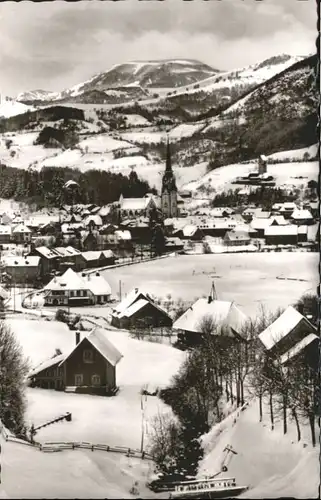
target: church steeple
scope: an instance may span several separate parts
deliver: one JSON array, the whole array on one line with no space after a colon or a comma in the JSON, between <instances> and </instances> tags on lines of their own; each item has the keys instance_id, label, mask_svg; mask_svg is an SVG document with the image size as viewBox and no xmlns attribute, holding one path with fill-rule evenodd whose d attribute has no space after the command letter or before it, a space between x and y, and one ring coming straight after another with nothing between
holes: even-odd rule
<instances>
[{"instance_id":1,"label":"church steeple","mask_svg":"<svg viewBox=\"0 0 321 500\"><path fill-rule=\"evenodd\" d=\"M177 189L175 177L172 169L171 158L170 145L168 135L167 137L166 163L165 171L162 180L162 188L161 197L162 213L165 218L170 217L178 217L177 194Z\"/></svg>"},{"instance_id":2,"label":"church steeple","mask_svg":"<svg viewBox=\"0 0 321 500\"><path fill-rule=\"evenodd\" d=\"M167 191L167 192L171 192L173 191L177 192L176 182L174 174L172 168L171 160L170 145L168 135L167 137L167 141L166 162L166 166L162 181L162 192Z\"/></svg>"}]
</instances>

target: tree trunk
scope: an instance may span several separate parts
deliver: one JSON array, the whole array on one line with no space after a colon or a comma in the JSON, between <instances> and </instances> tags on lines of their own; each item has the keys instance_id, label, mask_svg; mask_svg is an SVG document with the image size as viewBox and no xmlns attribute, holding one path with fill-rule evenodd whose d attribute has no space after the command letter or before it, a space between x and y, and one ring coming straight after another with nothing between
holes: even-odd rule
<instances>
[{"instance_id":1,"label":"tree trunk","mask_svg":"<svg viewBox=\"0 0 321 500\"><path fill-rule=\"evenodd\" d=\"M271 426L271 430L274 430L274 421L273 404L273 395L271 391L270 390L269 400L270 410Z\"/></svg>"},{"instance_id":2,"label":"tree trunk","mask_svg":"<svg viewBox=\"0 0 321 500\"><path fill-rule=\"evenodd\" d=\"M241 396L241 404L243 407L244 403L244 382L242 378L240 380Z\"/></svg>"},{"instance_id":3,"label":"tree trunk","mask_svg":"<svg viewBox=\"0 0 321 500\"><path fill-rule=\"evenodd\" d=\"M259 407L260 417L260 421L261 423L263 419L263 415L262 400L262 395L260 392L259 397Z\"/></svg>"},{"instance_id":4,"label":"tree trunk","mask_svg":"<svg viewBox=\"0 0 321 500\"><path fill-rule=\"evenodd\" d=\"M297 430L298 442L301 440L301 434L299 420L295 408L292 408L292 414L295 421Z\"/></svg>"},{"instance_id":5,"label":"tree trunk","mask_svg":"<svg viewBox=\"0 0 321 500\"><path fill-rule=\"evenodd\" d=\"M311 434L312 442L313 447L315 447L316 443L315 428L315 417L313 412L309 412L309 421L311 430Z\"/></svg>"},{"instance_id":6,"label":"tree trunk","mask_svg":"<svg viewBox=\"0 0 321 500\"><path fill-rule=\"evenodd\" d=\"M226 378L225 382L225 386L226 398L227 402L229 402L229 396L228 383Z\"/></svg>"},{"instance_id":7,"label":"tree trunk","mask_svg":"<svg viewBox=\"0 0 321 500\"><path fill-rule=\"evenodd\" d=\"M285 435L287 432L287 400L286 396L283 396L283 431Z\"/></svg>"}]
</instances>

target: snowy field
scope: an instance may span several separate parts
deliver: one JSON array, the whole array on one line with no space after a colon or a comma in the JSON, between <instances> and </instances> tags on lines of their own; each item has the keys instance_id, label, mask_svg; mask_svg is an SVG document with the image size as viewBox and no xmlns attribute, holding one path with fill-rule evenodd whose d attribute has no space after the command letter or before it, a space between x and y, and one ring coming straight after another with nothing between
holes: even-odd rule
<instances>
[{"instance_id":1,"label":"snowy field","mask_svg":"<svg viewBox=\"0 0 321 500\"><path fill-rule=\"evenodd\" d=\"M66 498L70 499L79 498L135 498L139 494L141 498L156 498L152 491L148 490L145 484L152 471L152 462L129 458L122 454L108 453L97 451L93 452L85 450L65 451L58 453L43 453L30 447L10 442L6 442L0 437L0 443L2 447L1 461L2 469L0 489L0 498ZM131 489L136 487L136 492Z\"/></svg>"},{"instance_id":2,"label":"snowy field","mask_svg":"<svg viewBox=\"0 0 321 500\"><path fill-rule=\"evenodd\" d=\"M127 293L134 287L143 286L153 295L164 298L170 293L174 300L180 298L186 302L208 294L210 289L212 280L214 280L218 295L221 300L232 300L241 306L249 316L255 315L260 304L264 304L269 310L275 310L279 307L285 307L295 301L308 290L314 292L319 281L318 274L319 257L317 253L281 253L272 253L240 254L234 255L182 255L158 261L107 270L102 273L111 286L113 291L119 289L119 283L121 279L123 293ZM276 277L294 278L294 280L283 280Z\"/></svg>"}]
</instances>

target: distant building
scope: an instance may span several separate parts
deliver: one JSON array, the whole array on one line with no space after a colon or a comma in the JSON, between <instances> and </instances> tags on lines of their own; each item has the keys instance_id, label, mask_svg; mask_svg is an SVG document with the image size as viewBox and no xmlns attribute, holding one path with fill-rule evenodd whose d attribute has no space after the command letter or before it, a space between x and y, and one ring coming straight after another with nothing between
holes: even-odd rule
<instances>
[{"instance_id":1,"label":"distant building","mask_svg":"<svg viewBox=\"0 0 321 500\"><path fill-rule=\"evenodd\" d=\"M164 218L169 218L178 217L179 213L178 204L178 195L175 177L172 168L171 161L170 148L169 141L167 141L167 145L166 166L162 181L161 202L161 207L162 213Z\"/></svg>"},{"instance_id":2,"label":"distant building","mask_svg":"<svg viewBox=\"0 0 321 500\"><path fill-rule=\"evenodd\" d=\"M24 257L16 256L6 256L3 260L5 271L10 277L10 281L15 284L34 284L40 277L40 257L36 256L28 256Z\"/></svg>"},{"instance_id":3,"label":"distant building","mask_svg":"<svg viewBox=\"0 0 321 500\"><path fill-rule=\"evenodd\" d=\"M110 301L111 295L111 290L110 286L102 276L98 272L90 274L83 274L80 276L71 269L69 269L61 276L55 276L44 288L46 293L45 298L45 306L80 306L102 304Z\"/></svg>"},{"instance_id":4,"label":"distant building","mask_svg":"<svg viewBox=\"0 0 321 500\"><path fill-rule=\"evenodd\" d=\"M137 327L147 328L168 327L172 326L172 321L167 312L157 305L150 295L142 291L137 287L128 294L112 312L112 325L118 328L124 328L129 329Z\"/></svg>"},{"instance_id":5,"label":"distant building","mask_svg":"<svg viewBox=\"0 0 321 500\"><path fill-rule=\"evenodd\" d=\"M4 225L0 225L0 244L7 244L11 242L12 229L11 226L6 224L7 225L2 224Z\"/></svg>"},{"instance_id":6,"label":"distant building","mask_svg":"<svg viewBox=\"0 0 321 500\"><path fill-rule=\"evenodd\" d=\"M12 238L14 242L18 244L21 243L29 243L31 240L32 231L26 226L23 224L18 224L13 228L12 233Z\"/></svg>"},{"instance_id":7,"label":"distant building","mask_svg":"<svg viewBox=\"0 0 321 500\"><path fill-rule=\"evenodd\" d=\"M118 208L120 215L120 219L143 217L149 217L150 212L156 208L156 203L153 197L131 198L124 198L121 194L118 204L119 208Z\"/></svg>"},{"instance_id":8,"label":"distant building","mask_svg":"<svg viewBox=\"0 0 321 500\"><path fill-rule=\"evenodd\" d=\"M51 389L62 390L67 392L84 393L102 395L113 395L116 391L116 367L123 356L108 338L106 331L101 328L96 327L88 336L84 336L80 341L80 333L76 331L76 338L75 347L68 353L60 354L50 359L43 362L30 372L28 378L31 386Z\"/></svg>"},{"instance_id":9,"label":"distant building","mask_svg":"<svg viewBox=\"0 0 321 500\"><path fill-rule=\"evenodd\" d=\"M275 225L271 225L264 229L264 235L265 241L267 245L297 245L299 240L298 235L298 226L290 224L289 225L279 226Z\"/></svg>"},{"instance_id":10,"label":"distant building","mask_svg":"<svg viewBox=\"0 0 321 500\"><path fill-rule=\"evenodd\" d=\"M234 231L230 231L228 232L227 232L223 240L225 245L230 246L240 246L249 245L251 241L251 239L248 232Z\"/></svg>"},{"instance_id":11,"label":"distant building","mask_svg":"<svg viewBox=\"0 0 321 500\"><path fill-rule=\"evenodd\" d=\"M296 211L295 209L291 215L291 221L298 225L310 225L314 224L314 219L310 211L306 209L297 209Z\"/></svg>"}]
</instances>

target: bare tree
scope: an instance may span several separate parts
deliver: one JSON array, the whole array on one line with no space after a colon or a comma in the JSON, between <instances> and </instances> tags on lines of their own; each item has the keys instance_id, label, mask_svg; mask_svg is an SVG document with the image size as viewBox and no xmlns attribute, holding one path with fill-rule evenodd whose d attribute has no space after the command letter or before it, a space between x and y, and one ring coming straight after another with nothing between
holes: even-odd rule
<instances>
[{"instance_id":1,"label":"bare tree","mask_svg":"<svg viewBox=\"0 0 321 500\"><path fill-rule=\"evenodd\" d=\"M175 420L170 413L164 414L159 413L151 420L151 434L150 438L149 451L152 455L160 471L166 474L170 474L174 472L176 464L176 456L179 439L179 425Z\"/></svg>"}]
</instances>

